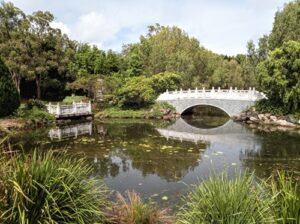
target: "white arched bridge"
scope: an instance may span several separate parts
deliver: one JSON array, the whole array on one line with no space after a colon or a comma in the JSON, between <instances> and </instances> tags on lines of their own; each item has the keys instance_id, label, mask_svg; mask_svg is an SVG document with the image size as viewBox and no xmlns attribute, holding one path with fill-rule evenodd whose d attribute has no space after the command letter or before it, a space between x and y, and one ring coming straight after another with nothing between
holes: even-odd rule
<instances>
[{"instance_id":1,"label":"white arched bridge","mask_svg":"<svg viewBox=\"0 0 300 224\"><path fill-rule=\"evenodd\" d=\"M179 114L183 114L187 110L193 107L203 105L212 106L220 109L227 113L230 117L238 114L245 110L254 105L256 101L266 98L265 94L258 91L253 88L248 89L250 90L238 90L237 88L223 89L218 88L218 89L204 89L197 89L184 91L182 89L179 91L167 91L158 97L157 101L162 102L166 102L173 106Z\"/></svg>"}]
</instances>

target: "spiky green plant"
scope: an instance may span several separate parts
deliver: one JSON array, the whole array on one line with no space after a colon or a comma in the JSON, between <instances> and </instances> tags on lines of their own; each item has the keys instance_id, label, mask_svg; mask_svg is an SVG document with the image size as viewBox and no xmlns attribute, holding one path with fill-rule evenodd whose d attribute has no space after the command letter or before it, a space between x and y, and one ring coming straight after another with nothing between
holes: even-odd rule
<instances>
[{"instance_id":1,"label":"spiky green plant","mask_svg":"<svg viewBox=\"0 0 300 224\"><path fill-rule=\"evenodd\" d=\"M168 209L163 209L159 210L156 206L156 204L150 202L146 203L142 202L140 196L135 192L127 191L123 197L119 192L117 195L117 201L112 210L112 223L121 224L169 224L173 223L171 216L168 215Z\"/></svg>"},{"instance_id":2,"label":"spiky green plant","mask_svg":"<svg viewBox=\"0 0 300 224\"><path fill-rule=\"evenodd\" d=\"M105 188L102 183L94 179L88 178L91 172L91 168L85 164L84 159L78 159L68 156L64 153L55 154L51 151L44 153L38 153L36 150L31 156L22 154L15 157L8 162L6 160L6 170L0 178L0 181L5 189L5 196L0 207L2 208L1 223L18 223L22 224L45 223L53 224L60 223L104 223L104 209L107 205Z\"/></svg>"},{"instance_id":3,"label":"spiky green plant","mask_svg":"<svg viewBox=\"0 0 300 224\"><path fill-rule=\"evenodd\" d=\"M284 224L300 224L300 186L293 177L293 175L289 175L285 172L278 172L277 177L272 177L270 183L265 184L270 190L271 195L273 198L273 208L275 212L277 223Z\"/></svg>"},{"instance_id":4,"label":"spiky green plant","mask_svg":"<svg viewBox=\"0 0 300 224\"><path fill-rule=\"evenodd\" d=\"M258 186L253 184L253 174L249 175L245 175L239 174L234 180L230 180L227 175L228 174L223 174L210 177L209 179L203 182L198 186L185 199L186 205L181 208L178 215L177 223L182 224L222 223L223 224L251 223L269 223L273 221L273 216L270 207L270 202L267 198L265 192Z\"/></svg>"}]
</instances>

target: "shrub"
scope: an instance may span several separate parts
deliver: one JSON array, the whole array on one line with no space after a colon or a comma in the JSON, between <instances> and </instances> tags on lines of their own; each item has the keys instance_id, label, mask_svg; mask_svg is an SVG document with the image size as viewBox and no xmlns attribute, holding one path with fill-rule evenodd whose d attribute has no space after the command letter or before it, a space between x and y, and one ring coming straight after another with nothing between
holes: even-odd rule
<instances>
[{"instance_id":1,"label":"shrub","mask_svg":"<svg viewBox=\"0 0 300 224\"><path fill-rule=\"evenodd\" d=\"M44 154L35 152L31 155L20 155L12 159L6 167L6 171L1 174L0 181L4 187L6 194L0 206L2 210L1 223L19 223L23 224L28 223L93 223L97 222L104 223L104 214L103 210L107 203L105 197L107 193L103 185L96 180L89 178L91 172L91 168L85 164L85 160L72 158L63 153L55 155L50 151Z\"/></svg>"},{"instance_id":2,"label":"shrub","mask_svg":"<svg viewBox=\"0 0 300 224\"><path fill-rule=\"evenodd\" d=\"M63 101L64 104L72 104L74 102L86 101L89 99L85 96L79 96L74 95L70 96L66 96Z\"/></svg>"},{"instance_id":3,"label":"shrub","mask_svg":"<svg viewBox=\"0 0 300 224\"><path fill-rule=\"evenodd\" d=\"M183 224L217 223L265 223L273 221L272 214L270 207L271 201L268 200L263 190L258 187L253 185L253 175L239 175L233 180L229 180L227 175L223 174L222 175L210 177L210 180L205 181L195 188L193 192L188 195L185 201L186 205L180 209L178 216L178 223Z\"/></svg>"},{"instance_id":4,"label":"shrub","mask_svg":"<svg viewBox=\"0 0 300 224\"><path fill-rule=\"evenodd\" d=\"M295 182L292 175L288 175L284 172L280 172L282 173L278 173L278 179L272 178L270 183L266 185L270 190L271 196L274 199L273 204L273 208L278 222L283 224L287 223L291 223L300 224L300 187L299 183Z\"/></svg>"},{"instance_id":5,"label":"shrub","mask_svg":"<svg viewBox=\"0 0 300 224\"><path fill-rule=\"evenodd\" d=\"M44 102L40 100L36 99L31 99L27 101L25 106L26 108L26 109L30 110L34 108L35 107L39 109L41 109L46 110L46 106Z\"/></svg>"},{"instance_id":6,"label":"shrub","mask_svg":"<svg viewBox=\"0 0 300 224\"><path fill-rule=\"evenodd\" d=\"M19 107L20 103L19 94L10 76L8 69L2 60L0 58L0 117L10 115Z\"/></svg>"},{"instance_id":7,"label":"shrub","mask_svg":"<svg viewBox=\"0 0 300 224\"><path fill-rule=\"evenodd\" d=\"M143 203L137 193L127 191L124 198L119 192L117 195L117 201L112 210L112 218L113 222L117 223L128 224L167 224L172 223L171 217L167 215L167 209L159 210L154 203L148 202L150 203Z\"/></svg>"},{"instance_id":8,"label":"shrub","mask_svg":"<svg viewBox=\"0 0 300 224\"><path fill-rule=\"evenodd\" d=\"M146 106L154 102L155 98L155 93L151 86L151 82L150 79L149 79L144 76L138 76L140 77L135 77L129 78L123 86L118 90L117 97L118 105L121 107L141 107Z\"/></svg>"},{"instance_id":9,"label":"shrub","mask_svg":"<svg viewBox=\"0 0 300 224\"><path fill-rule=\"evenodd\" d=\"M269 113L280 116L287 114L288 111L285 110L282 106L283 105L275 105L268 100L267 99L263 99L259 101L255 104L255 108L257 112L258 111L264 113Z\"/></svg>"},{"instance_id":10,"label":"shrub","mask_svg":"<svg viewBox=\"0 0 300 224\"><path fill-rule=\"evenodd\" d=\"M49 123L55 120L55 119L54 115L50 114L46 111L33 107L33 109L29 110L28 110L25 108L21 107L18 109L17 116L20 118L24 119L28 123L36 125Z\"/></svg>"},{"instance_id":11,"label":"shrub","mask_svg":"<svg viewBox=\"0 0 300 224\"><path fill-rule=\"evenodd\" d=\"M291 112L296 111L300 109L300 60L300 43L295 41L288 41L283 44L281 48L276 48L274 51L270 52L270 57L258 65L259 83L263 90L266 94L268 98L272 103L276 105L280 105L285 108L287 112Z\"/></svg>"},{"instance_id":12,"label":"shrub","mask_svg":"<svg viewBox=\"0 0 300 224\"><path fill-rule=\"evenodd\" d=\"M162 73L161 73L151 76L150 79L152 83L152 87L157 95L164 92L168 89L169 90L174 90L180 86L182 79L183 78L179 75L175 73L169 72L164 72Z\"/></svg>"}]
</instances>

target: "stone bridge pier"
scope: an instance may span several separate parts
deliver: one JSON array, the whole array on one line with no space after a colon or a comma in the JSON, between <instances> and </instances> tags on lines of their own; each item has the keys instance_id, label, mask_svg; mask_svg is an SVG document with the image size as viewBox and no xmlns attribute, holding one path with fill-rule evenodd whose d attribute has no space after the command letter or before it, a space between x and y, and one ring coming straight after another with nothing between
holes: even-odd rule
<instances>
[{"instance_id":1,"label":"stone bridge pier","mask_svg":"<svg viewBox=\"0 0 300 224\"><path fill-rule=\"evenodd\" d=\"M177 113L182 114L187 110L193 107L198 106L210 106L215 107L220 109L226 113L231 117L237 115L255 104L255 102L267 97L264 94L254 89L245 90L229 89L213 89L208 90L204 89L198 90L199 89L191 90L183 91L183 90L171 92L167 91L159 96L157 100L159 102L166 102L171 105L176 109Z\"/></svg>"}]
</instances>

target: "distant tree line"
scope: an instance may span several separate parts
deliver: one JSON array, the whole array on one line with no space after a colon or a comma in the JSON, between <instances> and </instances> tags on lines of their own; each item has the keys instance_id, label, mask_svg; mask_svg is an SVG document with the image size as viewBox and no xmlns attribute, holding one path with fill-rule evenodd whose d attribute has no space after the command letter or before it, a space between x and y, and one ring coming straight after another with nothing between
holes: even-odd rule
<instances>
[{"instance_id":1,"label":"distant tree line","mask_svg":"<svg viewBox=\"0 0 300 224\"><path fill-rule=\"evenodd\" d=\"M119 106L143 106L152 102L159 92L166 89L205 87L210 88L214 86L224 88L234 87L243 88L255 87L266 92L272 102L284 107L290 111L299 109L299 79L299 63L300 19L300 1L296 0L288 4L281 10L276 13L272 31L269 35L264 35L259 41L257 47L252 40L247 43L247 53L234 56L219 55L204 48L197 39L189 37L186 32L175 26L163 26L156 24L148 27L148 33L141 36L139 42L125 45L120 53L110 50L104 51L95 46L72 40L58 29L51 27L54 16L49 12L38 11L28 15L11 3L2 3L0 10L0 54L8 68L11 77L21 97L59 100L72 92L88 95L93 98L100 88L107 100ZM152 83L158 76L161 81L159 90Z\"/></svg>"}]
</instances>

